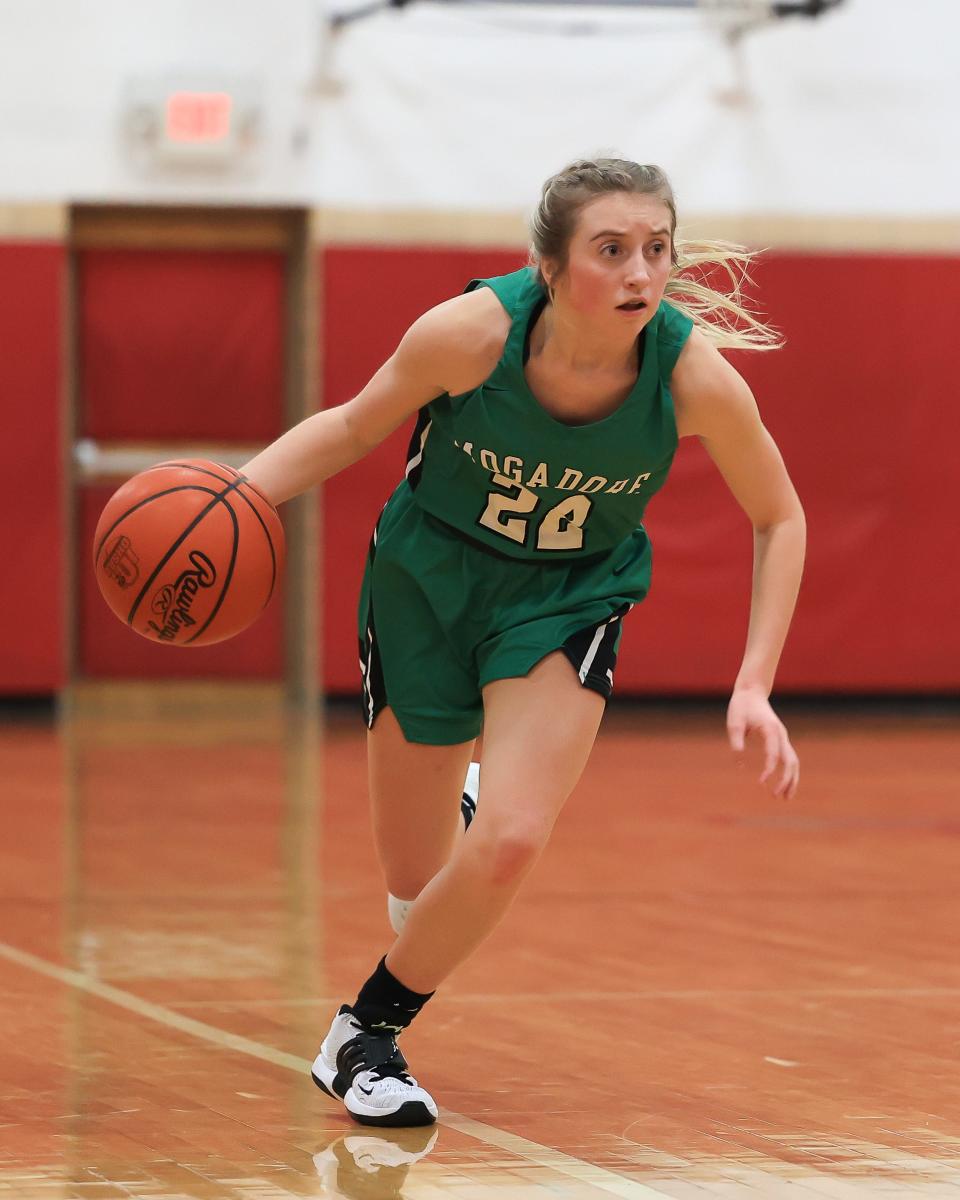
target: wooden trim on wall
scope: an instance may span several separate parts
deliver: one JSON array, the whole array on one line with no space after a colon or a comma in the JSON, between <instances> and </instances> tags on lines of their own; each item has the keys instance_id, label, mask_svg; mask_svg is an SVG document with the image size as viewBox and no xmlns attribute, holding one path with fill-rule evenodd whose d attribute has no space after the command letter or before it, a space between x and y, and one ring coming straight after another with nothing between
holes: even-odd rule
<instances>
[{"instance_id":1,"label":"wooden trim on wall","mask_svg":"<svg viewBox=\"0 0 960 1200\"><path fill-rule=\"evenodd\" d=\"M93 478L125 478L140 468L143 455L155 461L175 457L183 448L173 443L150 445L117 441L76 446L77 412L80 399L77 343L79 254L86 249L145 249L155 251L270 251L284 256L284 387L281 423L288 428L317 409L317 364L316 263L310 211L303 209L265 209L78 205L69 210L70 222L65 234L69 249L70 297L68 303L64 429L71 580L67 588L71 682L78 683L79 665L76 660L75 551L76 543L75 488ZM287 545L284 624L284 690L287 701L299 709L312 712L319 699L318 570L317 503L312 494L286 505L283 516ZM231 443L227 429L215 458L241 464L260 448Z\"/></svg>"},{"instance_id":2,"label":"wooden trim on wall","mask_svg":"<svg viewBox=\"0 0 960 1200\"><path fill-rule=\"evenodd\" d=\"M67 238L69 222L69 207L65 204L20 204L0 203L0 240L9 242L22 241L50 241L63 242Z\"/></svg>"},{"instance_id":3,"label":"wooden trim on wall","mask_svg":"<svg viewBox=\"0 0 960 1200\"><path fill-rule=\"evenodd\" d=\"M925 218L864 216L860 217L841 217L826 215L729 215L704 213L692 214L680 222L680 234L689 238L715 238L778 250L818 253L926 253L952 255L960 253L960 217Z\"/></svg>"},{"instance_id":4,"label":"wooden trim on wall","mask_svg":"<svg viewBox=\"0 0 960 1200\"><path fill-rule=\"evenodd\" d=\"M61 503L64 563L62 611L63 619L64 657L66 687L61 691L60 702L64 712L72 711L72 685L79 675L79 645L78 626L79 602L78 553L79 521L74 454L78 428L79 380L79 361L78 280L75 254L67 253L65 257L62 303L62 353L60 394L61 438ZM64 209L64 217L69 218L69 211ZM65 237L69 237L69 229L65 227Z\"/></svg>"},{"instance_id":5,"label":"wooden trim on wall","mask_svg":"<svg viewBox=\"0 0 960 1200\"><path fill-rule=\"evenodd\" d=\"M71 242L74 249L225 250L257 250L285 252L296 238L298 226L302 219L302 210L219 207L175 207L84 205L71 209Z\"/></svg>"},{"instance_id":6,"label":"wooden trim on wall","mask_svg":"<svg viewBox=\"0 0 960 1200\"><path fill-rule=\"evenodd\" d=\"M921 253L960 254L960 217L899 217L766 214L732 214L693 212L681 214L680 235L689 238L718 238L751 246L814 253ZM524 213L506 213L348 210L326 207L315 211L316 240L327 245L370 244L444 247L516 247L522 251L529 241Z\"/></svg>"},{"instance_id":7,"label":"wooden trim on wall","mask_svg":"<svg viewBox=\"0 0 960 1200\"><path fill-rule=\"evenodd\" d=\"M319 546L320 499L313 489L285 505L283 515L287 544L284 627L284 673L289 701L300 710L312 710L317 704L321 685L319 619L319 577L322 567ZM317 276L320 268L312 251L311 215L304 210L291 230L287 245L285 291L285 368L284 429L288 429L318 410L319 369L318 358L319 324Z\"/></svg>"},{"instance_id":8,"label":"wooden trim on wall","mask_svg":"<svg viewBox=\"0 0 960 1200\"><path fill-rule=\"evenodd\" d=\"M302 209L199 208L96 205L36 204L0 204L0 240L68 240L72 216L76 232L75 245L144 248L283 249ZM753 246L808 252L960 254L960 217L763 214L728 214L692 211L681 214L681 233L688 237L716 237ZM337 207L316 207L309 215L312 244L361 244L436 247L526 247L527 241L526 216L521 212L344 209Z\"/></svg>"}]
</instances>

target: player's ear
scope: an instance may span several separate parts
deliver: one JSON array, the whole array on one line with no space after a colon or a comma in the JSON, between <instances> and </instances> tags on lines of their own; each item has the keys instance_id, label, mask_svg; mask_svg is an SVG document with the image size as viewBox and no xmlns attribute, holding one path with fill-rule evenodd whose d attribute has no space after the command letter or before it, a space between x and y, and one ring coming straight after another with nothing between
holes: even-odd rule
<instances>
[{"instance_id":1,"label":"player's ear","mask_svg":"<svg viewBox=\"0 0 960 1200\"><path fill-rule=\"evenodd\" d=\"M554 289L558 271L557 262L551 258L543 258L540 262L540 273L547 291L548 296L552 302L554 298Z\"/></svg>"}]
</instances>

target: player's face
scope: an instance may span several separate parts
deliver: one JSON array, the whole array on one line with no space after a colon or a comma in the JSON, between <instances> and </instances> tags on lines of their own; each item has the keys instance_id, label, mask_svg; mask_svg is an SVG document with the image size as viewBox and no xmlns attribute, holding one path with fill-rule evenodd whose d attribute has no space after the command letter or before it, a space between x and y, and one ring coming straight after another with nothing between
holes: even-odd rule
<instances>
[{"instance_id":1,"label":"player's face","mask_svg":"<svg viewBox=\"0 0 960 1200\"><path fill-rule=\"evenodd\" d=\"M670 210L662 201L654 196L617 192L599 197L583 207L570 242L567 265L555 280L556 300L574 314L591 322L618 322L638 330L652 318L661 300L671 268Z\"/></svg>"}]
</instances>

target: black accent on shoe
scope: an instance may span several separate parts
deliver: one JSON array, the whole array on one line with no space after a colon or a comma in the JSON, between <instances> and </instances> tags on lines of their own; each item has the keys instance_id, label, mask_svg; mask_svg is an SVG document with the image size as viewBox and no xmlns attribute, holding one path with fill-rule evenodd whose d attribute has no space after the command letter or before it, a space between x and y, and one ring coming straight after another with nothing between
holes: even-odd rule
<instances>
[{"instance_id":1,"label":"black accent on shoe","mask_svg":"<svg viewBox=\"0 0 960 1200\"><path fill-rule=\"evenodd\" d=\"M372 1072L374 1079L395 1078L407 1083L411 1082L406 1062L392 1034L374 1033L363 1029L341 1047L337 1056L337 1074L335 1086L342 1080L346 1081L345 1092L357 1075L366 1071Z\"/></svg>"},{"instance_id":2,"label":"black accent on shoe","mask_svg":"<svg viewBox=\"0 0 960 1200\"><path fill-rule=\"evenodd\" d=\"M351 1112L352 1119L362 1125L384 1127L409 1127L426 1126L434 1124L436 1119L420 1101L407 1101L395 1112L374 1118Z\"/></svg>"},{"instance_id":3,"label":"black accent on shoe","mask_svg":"<svg viewBox=\"0 0 960 1200\"><path fill-rule=\"evenodd\" d=\"M327 1095L342 1102L349 1087L349 1081L344 1082L339 1074L335 1078L333 1082L333 1088L332 1092L312 1070L311 1077L316 1086Z\"/></svg>"},{"instance_id":4,"label":"black accent on shoe","mask_svg":"<svg viewBox=\"0 0 960 1200\"><path fill-rule=\"evenodd\" d=\"M477 804L477 800L463 791L461 801L461 812L463 817L465 830L469 829L470 824L476 812Z\"/></svg>"}]
</instances>

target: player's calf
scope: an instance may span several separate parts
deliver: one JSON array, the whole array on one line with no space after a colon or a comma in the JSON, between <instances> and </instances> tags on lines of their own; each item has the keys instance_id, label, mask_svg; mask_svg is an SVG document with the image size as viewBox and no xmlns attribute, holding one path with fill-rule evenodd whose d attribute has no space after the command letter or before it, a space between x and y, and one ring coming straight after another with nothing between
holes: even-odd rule
<instances>
[{"instance_id":1,"label":"player's calf","mask_svg":"<svg viewBox=\"0 0 960 1200\"><path fill-rule=\"evenodd\" d=\"M476 812L479 790L480 763L471 762L466 773L461 800L461 815L465 832L469 827ZM404 899L388 893L388 915L393 931L399 935L405 923L410 910L416 898Z\"/></svg>"}]
</instances>

